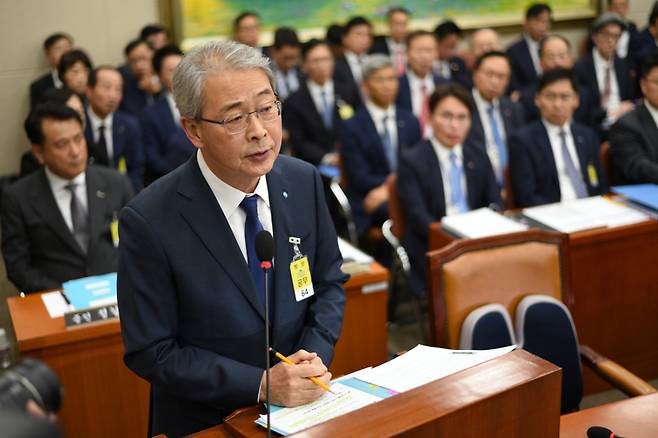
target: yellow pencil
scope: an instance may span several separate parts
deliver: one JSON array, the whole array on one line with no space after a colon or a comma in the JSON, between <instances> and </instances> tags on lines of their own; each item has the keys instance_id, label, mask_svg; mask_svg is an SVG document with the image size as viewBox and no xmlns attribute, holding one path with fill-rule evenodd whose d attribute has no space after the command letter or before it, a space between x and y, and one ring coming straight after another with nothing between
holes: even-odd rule
<instances>
[{"instance_id":1,"label":"yellow pencil","mask_svg":"<svg viewBox=\"0 0 658 438\"><path fill-rule=\"evenodd\" d=\"M285 356L271 348L270 347L270 351L274 353L276 357L287 364L292 365L297 365ZM314 377L308 377L311 381L325 390L333 393L329 387L325 384L316 378Z\"/></svg>"}]
</instances>

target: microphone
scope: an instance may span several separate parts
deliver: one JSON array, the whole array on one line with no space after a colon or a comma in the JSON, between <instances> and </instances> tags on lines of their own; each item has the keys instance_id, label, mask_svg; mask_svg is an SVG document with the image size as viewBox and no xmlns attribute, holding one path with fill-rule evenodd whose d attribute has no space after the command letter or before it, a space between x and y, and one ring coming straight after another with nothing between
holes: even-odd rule
<instances>
[{"instance_id":1,"label":"microphone","mask_svg":"<svg viewBox=\"0 0 658 438\"><path fill-rule=\"evenodd\" d=\"M613 432L605 427L597 426L591 426L587 431L587 437L590 438L624 438L623 436L617 435Z\"/></svg>"},{"instance_id":2,"label":"microphone","mask_svg":"<svg viewBox=\"0 0 658 438\"><path fill-rule=\"evenodd\" d=\"M268 273L272 266L271 261L274 255L274 241L272 236L267 230L262 230L256 235L255 242L255 248L257 257L261 263L261 267L264 272L264 290L265 312L265 341L266 363L266 393L267 415L267 437L271 438L270 409L270 351L271 349L269 335L270 326L269 319L269 308Z\"/></svg>"}]
</instances>

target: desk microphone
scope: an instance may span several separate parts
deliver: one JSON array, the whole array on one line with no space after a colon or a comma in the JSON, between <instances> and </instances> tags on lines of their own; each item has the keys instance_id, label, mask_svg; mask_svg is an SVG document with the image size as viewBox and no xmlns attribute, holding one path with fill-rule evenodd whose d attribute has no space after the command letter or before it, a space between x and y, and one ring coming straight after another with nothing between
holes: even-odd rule
<instances>
[{"instance_id":1,"label":"desk microphone","mask_svg":"<svg viewBox=\"0 0 658 438\"><path fill-rule=\"evenodd\" d=\"M587 437L590 438L625 438L616 434L610 430L604 427L598 426L591 426L587 431Z\"/></svg>"},{"instance_id":2,"label":"desk microphone","mask_svg":"<svg viewBox=\"0 0 658 438\"><path fill-rule=\"evenodd\" d=\"M267 423L267 432L268 438L271 438L270 409L270 345L269 332L270 328L269 317L269 304L268 277L269 271L272 267L272 261L274 254L274 241L272 236L267 230L262 230L256 235L255 244L255 248L257 257L261 263L261 267L264 273L264 290L265 312L265 341L266 363L266 389Z\"/></svg>"}]
</instances>

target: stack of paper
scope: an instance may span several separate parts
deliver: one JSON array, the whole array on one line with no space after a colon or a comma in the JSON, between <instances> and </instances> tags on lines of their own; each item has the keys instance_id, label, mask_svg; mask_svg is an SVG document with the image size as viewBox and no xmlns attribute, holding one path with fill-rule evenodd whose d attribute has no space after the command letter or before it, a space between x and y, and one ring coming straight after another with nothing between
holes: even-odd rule
<instances>
[{"instance_id":1,"label":"stack of paper","mask_svg":"<svg viewBox=\"0 0 658 438\"><path fill-rule=\"evenodd\" d=\"M528 227L502 215L488 208L482 208L468 212L444 217L441 222L442 228L458 237L474 238L478 238L509 233L525 231Z\"/></svg>"},{"instance_id":2,"label":"stack of paper","mask_svg":"<svg viewBox=\"0 0 658 438\"><path fill-rule=\"evenodd\" d=\"M649 215L615 201L598 196L594 197L574 200L528 208L522 210L525 216L560 232L569 233L590 229L621 226L641 222L649 219Z\"/></svg>"},{"instance_id":3,"label":"stack of paper","mask_svg":"<svg viewBox=\"0 0 658 438\"><path fill-rule=\"evenodd\" d=\"M365 272L368 272L370 264L374 261L373 257L365 253L341 238L338 238L338 243L339 249L343 258L343 262L342 271L349 274L354 275Z\"/></svg>"}]
</instances>

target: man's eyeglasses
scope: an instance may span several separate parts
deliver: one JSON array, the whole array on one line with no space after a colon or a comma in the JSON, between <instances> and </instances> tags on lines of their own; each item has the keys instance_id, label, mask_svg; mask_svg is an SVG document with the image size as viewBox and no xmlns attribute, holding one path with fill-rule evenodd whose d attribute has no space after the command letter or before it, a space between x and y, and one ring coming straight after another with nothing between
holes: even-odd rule
<instances>
[{"instance_id":1,"label":"man's eyeglasses","mask_svg":"<svg viewBox=\"0 0 658 438\"><path fill-rule=\"evenodd\" d=\"M279 99L259 105L254 111L232 115L222 120L213 120L200 117L199 120L206 122L224 126L227 132L231 134L238 134L243 132L247 129L249 122L249 116L252 114L257 114L258 118L263 122L268 122L276 120L281 115L281 103Z\"/></svg>"}]
</instances>

